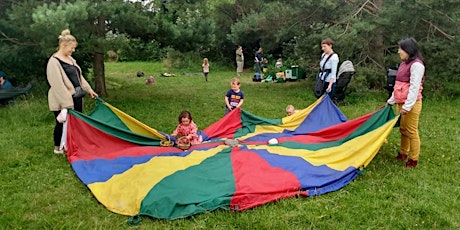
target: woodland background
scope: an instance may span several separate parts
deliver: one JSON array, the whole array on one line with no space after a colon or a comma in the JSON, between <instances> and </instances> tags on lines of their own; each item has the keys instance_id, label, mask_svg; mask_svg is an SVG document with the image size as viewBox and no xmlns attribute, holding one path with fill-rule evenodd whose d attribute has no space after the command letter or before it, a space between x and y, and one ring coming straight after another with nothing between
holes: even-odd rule
<instances>
[{"instance_id":1,"label":"woodland background","mask_svg":"<svg viewBox=\"0 0 460 230\"><path fill-rule=\"evenodd\" d=\"M460 95L458 56L460 21L460 10L457 0L286 0L279 1L263 0L154 0L147 1L95 0L1 0L0 5L0 69L8 73L10 80L17 84L33 81L46 85L45 69L48 58L56 50L58 34L68 27L79 42L75 57L101 97L108 95L105 79L105 61L127 62L132 61L143 61L162 62L165 68L194 68L199 70L202 58L207 57L211 63L235 67L235 49L238 44L244 47L246 68L252 68L254 53L259 47L263 47L265 55L273 65L277 58L282 58L287 65L297 65L306 70L308 77L316 72L320 55L320 40L330 36L335 42L334 49L340 56L341 61L352 60L357 71L353 84L356 91L382 88L386 81L386 70L397 65L400 61L397 53L397 41L411 36L418 40L427 66L427 78L425 86L425 95L437 95L449 98Z\"/></svg>"}]
</instances>

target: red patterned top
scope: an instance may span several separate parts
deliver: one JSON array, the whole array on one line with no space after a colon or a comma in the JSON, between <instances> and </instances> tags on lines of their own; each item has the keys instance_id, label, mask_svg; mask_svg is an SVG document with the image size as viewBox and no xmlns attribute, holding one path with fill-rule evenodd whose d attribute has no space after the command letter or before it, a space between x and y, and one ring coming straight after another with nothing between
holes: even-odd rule
<instances>
[{"instance_id":1,"label":"red patterned top","mask_svg":"<svg viewBox=\"0 0 460 230\"><path fill-rule=\"evenodd\" d=\"M196 124L192 121L187 125L179 124L178 125L171 135L174 136L180 137L185 136L187 136L191 142L191 144L198 144L202 142L202 136L201 136L197 134L198 130L198 128Z\"/></svg>"}]
</instances>

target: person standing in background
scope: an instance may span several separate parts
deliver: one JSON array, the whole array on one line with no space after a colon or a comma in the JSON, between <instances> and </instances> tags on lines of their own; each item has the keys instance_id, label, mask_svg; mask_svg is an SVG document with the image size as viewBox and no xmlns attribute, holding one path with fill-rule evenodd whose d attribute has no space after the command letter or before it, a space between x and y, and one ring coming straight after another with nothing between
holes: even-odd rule
<instances>
[{"instance_id":1,"label":"person standing in background","mask_svg":"<svg viewBox=\"0 0 460 230\"><path fill-rule=\"evenodd\" d=\"M324 82L324 86L323 91L328 93L330 98L333 98L333 93L335 85L337 78L337 72L339 60L339 56L334 52L333 47L333 42L331 38L326 38L321 42L321 46L323 53L320 61L321 73L321 77Z\"/></svg>"},{"instance_id":2,"label":"person standing in background","mask_svg":"<svg viewBox=\"0 0 460 230\"><path fill-rule=\"evenodd\" d=\"M257 52L255 54L255 60L254 58L255 66L255 71L256 73L260 73L261 75L262 71L261 66L263 62L263 49L261 48L259 48Z\"/></svg>"},{"instance_id":3,"label":"person standing in background","mask_svg":"<svg viewBox=\"0 0 460 230\"><path fill-rule=\"evenodd\" d=\"M208 82L209 67L210 67L209 63L207 58L204 58L203 61L202 68L203 74L205 78L205 81Z\"/></svg>"},{"instance_id":4,"label":"person standing in background","mask_svg":"<svg viewBox=\"0 0 460 230\"><path fill-rule=\"evenodd\" d=\"M238 46L236 50L236 56L237 72L237 76L240 77L243 72L244 66L244 58L242 46Z\"/></svg>"}]
</instances>

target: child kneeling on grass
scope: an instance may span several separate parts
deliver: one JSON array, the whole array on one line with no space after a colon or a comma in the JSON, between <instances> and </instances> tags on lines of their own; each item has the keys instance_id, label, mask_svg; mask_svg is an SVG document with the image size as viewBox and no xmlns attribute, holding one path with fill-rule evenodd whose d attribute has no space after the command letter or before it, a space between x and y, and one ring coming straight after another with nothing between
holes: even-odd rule
<instances>
[{"instance_id":1,"label":"child kneeling on grass","mask_svg":"<svg viewBox=\"0 0 460 230\"><path fill-rule=\"evenodd\" d=\"M198 129L197 125L193 122L191 113L189 111L185 110L180 113L180 114L178 118L178 123L179 123L176 128L171 135L171 136L178 137L184 137L190 140L190 144L200 144L202 141L202 136L198 134Z\"/></svg>"}]
</instances>

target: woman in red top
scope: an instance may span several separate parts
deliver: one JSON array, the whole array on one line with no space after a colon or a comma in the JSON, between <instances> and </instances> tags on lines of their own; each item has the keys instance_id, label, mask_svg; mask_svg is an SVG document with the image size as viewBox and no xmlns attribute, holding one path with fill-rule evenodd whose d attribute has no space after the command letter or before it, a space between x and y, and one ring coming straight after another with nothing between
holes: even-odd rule
<instances>
[{"instance_id":1,"label":"woman in red top","mask_svg":"<svg viewBox=\"0 0 460 230\"><path fill-rule=\"evenodd\" d=\"M406 162L405 167L408 168L413 168L417 166L420 152L420 139L418 131L419 118L422 107L422 94L425 71L425 66L419 51L418 45L415 39L411 38L407 38L399 42L399 46L398 53L402 61L398 69L394 90L391 96L386 102L391 105L397 104L397 111L401 113L400 124L401 142L400 151L396 159L403 162Z\"/></svg>"}]
</instances>

